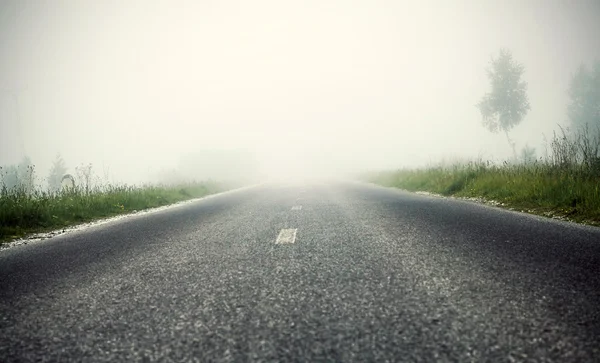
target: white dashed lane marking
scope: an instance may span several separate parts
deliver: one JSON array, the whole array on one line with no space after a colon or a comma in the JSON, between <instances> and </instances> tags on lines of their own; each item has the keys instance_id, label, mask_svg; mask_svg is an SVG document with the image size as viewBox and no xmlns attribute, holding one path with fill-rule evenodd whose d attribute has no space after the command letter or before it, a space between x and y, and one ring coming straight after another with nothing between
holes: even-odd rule
<instances>
[{"instance_id":1,"label":"white dashed lane marking","mask_svg":"<svg viewBox=\"0 0 600 363\"><path fill-rule=\"evenodd\" d=\"M279 234L275 242L275 244L292 244L294 243L296 238L297 231L296 227L292 229L282 229Z\"/></svg>"},{"instance_id":2,"label":"white dashed lane marking","mask_svg":"<svg viewBox=\"0 0 600 363\"><path fill-rule=\"evenodd\" d=\"M296 205L292 207L291 210L293 211L297 211L302 209L302 206L300 205Z\"/></svg>"}]
</instances>

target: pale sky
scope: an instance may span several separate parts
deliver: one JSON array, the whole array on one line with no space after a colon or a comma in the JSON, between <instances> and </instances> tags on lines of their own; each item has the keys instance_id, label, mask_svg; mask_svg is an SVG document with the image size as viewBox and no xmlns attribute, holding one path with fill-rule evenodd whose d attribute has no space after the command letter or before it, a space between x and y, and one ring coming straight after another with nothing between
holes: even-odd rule
<instances>
[{"instance_id":1,"label":"pale sky","mask_svg":"<svg viewBox=\"0 0 600 363\"><path fill-rule=\"evenodd\" d=\"M90 161L98 172L109 168L112 180L131 182L147 181L161 168L176 168L187 155L219 150L254 157L264 174L288 174L310 169L341 171L365 169L410 167L463 158L503 159L512 154L503 134L495 135L483 128L476 104L489 87L485 71L491 56L503 47L512 50L515 59L525 65L524 79L529 83L530 114L511 132L519 148L528 143L542 153L542 134L549 136L558 123L566 124L567 87L571 75L580 64L600 59L600 0L496 1L383 1L375 0L261 1L136 1L130 0L0 1L0 165L16 162L27 153L45 177L55 155L60 152L70 168Z\"/></svg>"}]
</instances>

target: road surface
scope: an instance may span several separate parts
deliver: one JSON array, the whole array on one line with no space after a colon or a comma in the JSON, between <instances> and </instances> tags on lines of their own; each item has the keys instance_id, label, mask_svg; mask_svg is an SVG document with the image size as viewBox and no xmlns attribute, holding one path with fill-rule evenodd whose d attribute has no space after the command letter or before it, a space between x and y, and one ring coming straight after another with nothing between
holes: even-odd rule
<instances>
[{"instance_id":1,"label":"road surface","mask_svg":"<svg viewBox=\"0 0 600 363\"><path fill-rule=\"evenodd\" d=\"M600 362L600 229L545 219L467 202L420 195L355 183L317 183L309 185L264 185L228 193L146 215L139 215L46 240L0 251L0 362L153 362L229 362L233 361L280 362L446 362Z\"/></svg>"}]
</instances>

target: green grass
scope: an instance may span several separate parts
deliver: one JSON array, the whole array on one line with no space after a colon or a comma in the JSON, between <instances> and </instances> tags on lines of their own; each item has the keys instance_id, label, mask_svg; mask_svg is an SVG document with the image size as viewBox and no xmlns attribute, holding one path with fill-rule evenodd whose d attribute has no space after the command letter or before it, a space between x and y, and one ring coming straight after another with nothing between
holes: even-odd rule
<instances>
[{"instance_id":1,"label":"green grass","mask_svg":"<svg viewBox=\"0 0 600 363\"><path fill-rule=\"evenodd\" d=\"M560 167L549 163L536 162L529 164L512 165L506 163L500 166L478 163L457 164L450 167L437 167L409 170L386 171L365 175L364 180L384 186L400 188L411 191L424 191L448 196L481 198L485 200L498 202L510 208L542 215L566 218L575 221L600 226L600 173L581 166Z\"/></svg>"},{"instance_id":2,"label":"green grass","mask_svg":"<svg viewBox=\"0 0 600 363\"><path fill-rule=\"evenodd\" d=\"M80 189L68 192L52 193L37 191L28 194L24 190L16 188L9 190L5 188L0 192L0 242L5 242L25 236L29 234L48 231L99 219L170 204L211 194L224 190L224 186L211 182L193 183L175 186L144 186L140 187L126 186L110 186L96 189L89 192Z\"/></svg>"}]
</instances>

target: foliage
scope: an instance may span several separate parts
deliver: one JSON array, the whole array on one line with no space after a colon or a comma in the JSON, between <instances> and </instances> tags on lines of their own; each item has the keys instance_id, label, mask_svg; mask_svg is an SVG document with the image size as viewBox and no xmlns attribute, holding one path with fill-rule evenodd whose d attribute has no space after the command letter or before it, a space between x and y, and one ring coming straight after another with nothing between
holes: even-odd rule
<instances>
[{"instance_id":1,"label":"foliage","mask_svg":"<svg viewBox=\"0 0 600 363\"><path fill-rule=\"evenodd\" d=\"M600 61L597 61L591 69L582 64L572 77L568 92L570 99L570 103L568 109L568 114L572 127L578 129L589 127L590 131L597 132L600 127Z\"/></svg>"},{"instance_id":2,"label":"foliage","mask_svg":"<svg viewBox=\"0 0 600 363\"><path fill-rule=\"evenodd\" d=\"M91 189L89 189L93 186L91 185L92 177L92 165L91 163L86 165L85 164L81 164L81 165L75 168L77 173L78 181L79 184L82 185L83 189L86 193L89 193Z\"/></svg>"},{"instance_id":3,"label":"foliage","mask_svg":"<svg viewBox=\"0 0 600 363\"><path fill-rule=\"evenodd\" d=\"M73 190L53 192L37 190L30 194L23 193L17 188L4 188L0 194L0 242L20 237L33 232L43 232L97 219L165 205L222 191L224 186L211 182L194 183L178 185L144 186L137 187L122 185L114 185L100 186L87 190L83 187L78 187Z\"/></svg>"},{"instance_id":4,"label":"foliage","mask_svg":"<svg viewBox=\"0 0 600 363\"><path fill-rule=\"evenodd\" d=\"M63 177L66 173L67 169L65 163L60 154L57 155L49 172L48 178L47 183L48 181L48 187L51 192L58 192L61 188L61 182Z\"/></svg>"},{"instance_id":5,"label":"foliage","mask_svg":"<svg viewBox=\"0 0 600 363\"><path fill-rule=\"evenodd\" d=\"M555 133L550 145L551 147L551 154L548 160L554 167L565 169L584 169L590 174L600 176L600 159L599 155L600 149L600 129L596 129L592 131L587 127L572 131L561 128L559 134Z\"/></svg>"},{"instance_id":6,"label":"foliage","mask_svg":"<svg viewBox=\"0 0 600 363\"><path fill-rule=\"evenodd\" d=\"M528 164L532 163L536 161L536 152L535 148L524 145L526 146L521 149L520 158L520 162L527 164Z\"/></svg>"},{"instance_id":7,"label":"foliage","mask_svg":"<svg viewBox=\"0 0 600 363\"><path fill-rule=\"evenodd\" d=\"M11 165L0 167L0 187L3 189L17 189L22 193L29 193L33 191L35 183L35 167L31 162L29 157L25 156L18 165Z\"/></svg>"},{"instance_id":8,"label":"foliage","mask_svg":"<svg viewBox=\"0 0 600 363\"><path fill-rule=\"evenodd\" d=\"M478 107L482 116L483 125L491 132L496 133L501 131L505 133L514 153L516 153L514 144L508 136L508 132L515 126L519 124L530 110L530 106L527 94L527 83L521 79L524 72L524 66L514 61L512 55L508 50L502 49L496 58L492 57L490 68L487 69L487 75L491 84L491 91L485 94L476 106Z\"/></svg>"},{"instance_id":9,"label":"foliage","mask_svg":"<svg viewBox=\"0 0 600 363\"><path fill-rule=\"evenodd\" d=\"M499 165L489 162L473 162L411 170L385 171L364 176L364 180L382 185L401 188L411 191L426 191L446 195L481 198L503 204L509 207L549 216L567 217L573 220L600 225L600 187L598 183L600 176L600 159L593 153L600 148L600 138L580 130L576 132L561 130L560 134L555 134L550 143L550 154L545 157L529 163L504 163Z\"/></svg>"}]
</instances>

